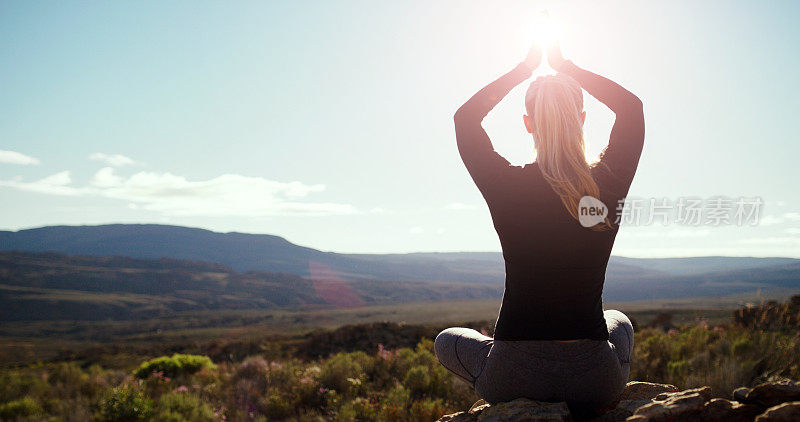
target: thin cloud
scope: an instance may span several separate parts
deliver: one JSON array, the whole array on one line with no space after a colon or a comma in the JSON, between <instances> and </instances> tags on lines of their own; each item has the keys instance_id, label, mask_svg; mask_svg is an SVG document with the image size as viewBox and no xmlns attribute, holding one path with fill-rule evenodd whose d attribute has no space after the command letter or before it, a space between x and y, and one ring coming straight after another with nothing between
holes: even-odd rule
<instances>
[{"instance_id":1,"label":"thin cloud","mask_svg":"<svg viewBox=\"0 0 800 422\"><path fill-rule=\"evenodd\" d=\"M694 227L680 228L669 228L661 226L652 226L631 226L627 228L624 234L624 237L629 238L661 238L665 237L672 238L686 238L705 237L709 236L711 232L708 228Z\"/></svg>"},{"instance_id":2,"label":"thin cloud","mask_svg":"<svg viewBox=\"0 0 800 422\"><path fill-rule=\"evenodd\" d=\"M454 202L446 205L445 208L451 210L469 210L477 208L474 205L466 204L458 202Z\"/></svg>"},{"instance_id":3,"label":"thin cloud","mask_svg":"<svg viewBox=\"0 0 800 422\"><path fill-rule=\"evenodd\" d=\"M225 174L211 179L194 181L168 172L139 172L127 177L117 175L112 167L105 167L96 172L85 186L73 186L69 171L63 171L37 181L27 182L18 179L0 180L0 185L23 191L65 196L90 196L117 199L132 204L137 208L156 212L169 216L240 216L244 217L290 215L316 216L358 214L362 213L351 205L331 202L304 202L298 201L314 193L325 191L325 184L306 185L300 182L279 182L266 179L235 174Z\"/></svg>"},{"instance_id":4,"label":"thin cloud","mask_svg":"<svg viewBox=\"0 0 800 422\"><path fill-rule=\"evenodd\" d=\"M25 165L36 165L40 164L40 160L34 157L23 154L15 151L5 150L0 150L0 163L8 164Z\"/></svg>"},{"instance_id":5,"label":"thin cloud","mask_svg":"<svg viewBox=\"0 0 800 422\"><path fill-rule=\"evenodd\" d=\"M114 167L121 167L129 165L141 164L136 161L126 156L119 154L108 154L97 152L97 153L90 154L88 158L93 161L98 161L104 163L109 166Z\"/></svg>"},{"instance_id":6,"label":"thin cloud","mask_svg":"<svg viewBox=\"0 0 800 422\"><path fill-rule=\"evenodd\" d=\"M777 236L775 237L753 238L742 239L738 240L738 243L747 244L765 244L780 245L784 244L795 245L800 245L800 237L783 237Z\"/></svg>"},{"instance_id":7,"label":"thin cloud","mask_svg":"<svg viewBox=\"0 0 800 422\"><path fill-rule=\"evenodd\" d=\"M396 211L383 208L384 207L374 207L368 210L368 212L372 214L380 214L385 215L392 214L396 214Z\"/></svg>"},{"instance_id":8,"label":"thin cloud","mask_svg":"<svg viewBox=\"0 0 800 422\"><path fill-rule=\"evenodd\" d=\"M762 218L758 223L763 226L767 226L783 224L789 222L795 222L800 221L800 213L794 212L789 212L783 214L779 216L772 215L768 215Z\"/></svg>"},{"instance_id":9,"label":"thin cloud","mask_svg":"<svg viewBox=\"0 0 800 422\"><path fill-rule=\"evenodd\" d=\"M674 229L667 232L666 235L668 237L675 238L698 237L706 237L710 235L710 229Z\"/></svg>"}]
</instances>

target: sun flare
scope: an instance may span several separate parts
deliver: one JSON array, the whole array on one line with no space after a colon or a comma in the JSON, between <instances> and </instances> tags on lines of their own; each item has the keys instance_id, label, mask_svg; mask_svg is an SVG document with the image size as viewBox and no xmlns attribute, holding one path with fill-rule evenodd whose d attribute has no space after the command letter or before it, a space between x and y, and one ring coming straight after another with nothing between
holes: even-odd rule
<instances>
[{"instance_id":1,"label":"sun flare","mask_svg":"<svg viewBox=\"0 0 800 422\"><path fill-rule=\"evenodd\" d=\"M529 29L529 42L538 44L544 50L551 46L559 39L560 29L554 20L549 15L546 11L539 13Z\"/></svg>"}]
</instances>

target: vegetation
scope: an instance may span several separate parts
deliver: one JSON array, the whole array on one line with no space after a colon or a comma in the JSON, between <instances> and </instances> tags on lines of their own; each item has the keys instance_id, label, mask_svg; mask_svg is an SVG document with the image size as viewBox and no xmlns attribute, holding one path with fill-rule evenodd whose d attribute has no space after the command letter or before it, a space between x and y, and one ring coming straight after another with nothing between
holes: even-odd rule
<instances>
[{"instance_id":1,"label":"vegetation","mask_svg":"<svg viewBox=\"0 0 800 422\"><path fill-rule=\"evenodd\" d=\"M654 328L646 328L636 333L631 379L673 384L681 388L690 388L708 385L718 397L728 397L732 390L740 386L752 386L771 379L784 378L800 379L800 337L797 332L764 332L736 326L718 326L711 328L703 324L664 331Z\"/></svg>"},{"instance_id":2,"label":"vegetation","mask_svg":"<svg viewBox=\"0 0 800 422\"><path fill-rule=\"evenodd\" d=\"M269 346L238 342L206 349L204 355L174 353L143 361L124 353L119 359L128 358L128 364L117 368L101 366L88 360L32 364L0 370L0 420L80 420L125 421L148 420L179 421L331 420L420 421L433 420L446 413L465 409L478 398L469 386L448 373L434 356L432 338L438 328L384 323L343 327L337 330L313 332L302 341ZM750 386L777 377L800 378L800 334L795 327L770 325L772 331L761 330L735 323L711 326L704 321L675 327L662 312L646 325L637 327L631 379L670 383L684 389L709 384L716 396L727 397L735 387ZM465 325L486 330L485 322Z\"/></svg>"},{"instance_id":3,"label":"vegetation","mask_svg":"<svg viewBox=\"0 0 800 422\"><path fill-rule=\"evenodd\" d=\"M164 356L147 361L141 365L134 371L134 375L138 378L145 379L154 374L160 374L167 377L176 377L182 375L191 375L205 368L212 370L217 368L207 356L202 356L183 354L175 354L170 357Z\"/></svg>"},{"instance_id":4,"label":"vegetation","mask_svg":"<svg viewBox=\"0 0 800 422\"><path fill-rule=\"evenodd\" d=\"M749 327L760 330L783 330L800 329L800 295L796 295L791 297L789 301L785 303L780 303L774 300L767 301L766 303L759 306L747 306L736 311L733 315L735 323L742 326Z\"/></svg>"},{"instance_id":5,"label":"vegetation","mask_svg":"<svg viewBox=\"0 0 800 422\"><path fill-rule=\"evenodd\" d=\"M76 363L42 364L2 371L0 378L0 414L3 419L40 420L49 417L65 420L83 420L130 421L151 419L181 421L239 420L273 420L278 419L311 420L321 417L342 420L432 420L445 412L468 406L477 398L467 385L455 379L439 364L432 351L433 342L424 338L415 347L390 350L381 347L371 355L363 351L337 352L326 358L307 361L291 358L275 361L256 354L236 363L211 364L207 357L191 355L165 356L145 362L133 371L106 369L95 365L84 369Z\"/></svg>"}]
</instances>

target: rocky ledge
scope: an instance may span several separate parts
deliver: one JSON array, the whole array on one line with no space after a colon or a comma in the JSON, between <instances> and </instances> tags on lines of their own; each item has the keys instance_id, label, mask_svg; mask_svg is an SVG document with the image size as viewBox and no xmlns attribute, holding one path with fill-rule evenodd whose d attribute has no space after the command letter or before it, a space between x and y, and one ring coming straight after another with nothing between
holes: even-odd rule
<instances>
[{"instance_id":1,"label":"rocky ledge","mask_svg":"<svg viewBox=\"0 0 800 422\"><path fill-rule=\"evenodd\" d=\"M788 421L800 421L800 383L789 379L761 384L751 389L744 387L735 390L731 395L731 399L713 398L711 388L707 386L680 391L673 385L633 381L628 383L616 407L603 415L589 420L595 422L627 421L632 422L659 421L722 421L726 422L755 421L759 422ZM575 421L564 402L556 403L541 402L525 399L518 399L513 401L491 405L479 401L470 410L441 417L437 422L484 422L507 421Z\"/></svg>"}]
</instances>

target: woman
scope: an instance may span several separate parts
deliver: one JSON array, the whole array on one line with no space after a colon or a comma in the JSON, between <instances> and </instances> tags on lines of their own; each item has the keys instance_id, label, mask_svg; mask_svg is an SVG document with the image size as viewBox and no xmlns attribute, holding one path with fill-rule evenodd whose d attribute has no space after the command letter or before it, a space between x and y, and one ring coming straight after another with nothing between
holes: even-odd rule
<instances>
[{"instance_id":1,"label":"woman","mask_svg":"<svg viewBox=\"0 0 800 422\"><path fill-rule=\"evenodd\" d=\"M480 121L515 86L528 78L541 61L542 52L534 46L525 61L475 94L455 114L456 139L462 160L488 205L503 251L506 272L505 289L493 339L467 327L442 330L435 340L435 352L442 365L475 388L476 392L490 404L522 397L549 402L565 401L574 416L592 416L614 407L628 381L633 343L633 327L628 317L616 310L603 310L601 297L607 263L618 229L617 206L625 197L636 171L644 140L643 103L633 94L612 81L581 68L563 58L557 43L548 52L548 62L558 73L537 78L526 91L524 125L532 135L537 155L536 161L521 167L513 166L496 153ZM617 114L608 144L597 163L588 164L584 155L583 124L584 118L582 88ZM588 195L604 203L608 214L585 227L581 199Z\"/></svg>"}]
</instances>

